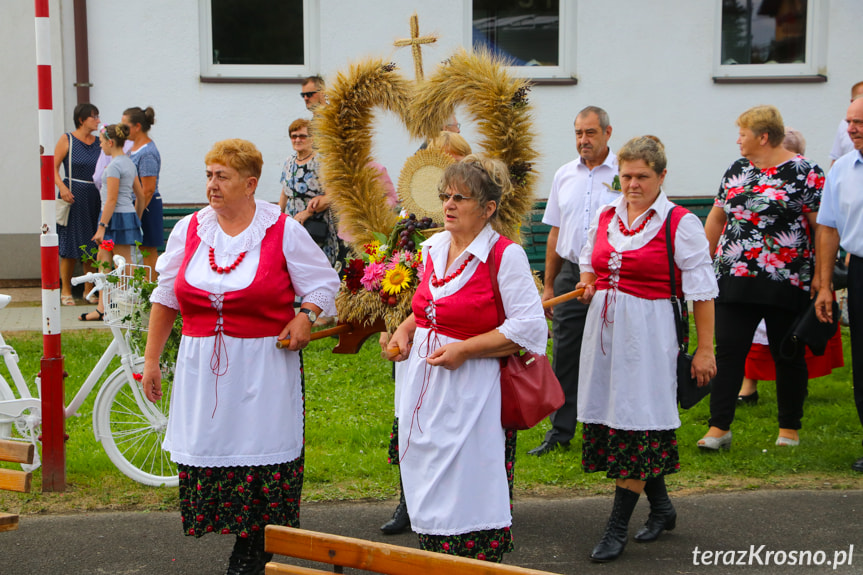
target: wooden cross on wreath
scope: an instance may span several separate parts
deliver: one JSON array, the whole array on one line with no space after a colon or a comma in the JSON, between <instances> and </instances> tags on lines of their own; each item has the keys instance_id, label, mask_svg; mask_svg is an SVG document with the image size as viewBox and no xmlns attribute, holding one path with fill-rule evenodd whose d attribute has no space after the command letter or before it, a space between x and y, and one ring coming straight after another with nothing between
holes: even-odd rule
<instances>
[{"instance_id":1,"label":"wooden cross on wreath","mask_svg":"<svg viewBox=\"0 0 863 575\"><path fill-rule=\"evenodd\" d=\"M418 17L415 12L410 19L410 23L411 39L402 39L394 41L394 46L398 47L411 46L415 69L415 73L416 81L419 82L423 80L423 74L421 45L434 43L438 38L434 35L420 37L418 29Z\"/></svg>"}]
</instances>

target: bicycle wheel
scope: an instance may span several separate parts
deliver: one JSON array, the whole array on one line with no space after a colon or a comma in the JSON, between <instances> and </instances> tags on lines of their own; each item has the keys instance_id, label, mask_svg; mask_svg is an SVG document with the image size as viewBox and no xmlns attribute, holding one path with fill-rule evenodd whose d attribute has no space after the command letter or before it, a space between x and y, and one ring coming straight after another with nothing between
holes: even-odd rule
<instances>
[{"instance_id":1,"label":"bicycle wheel","mask_svg":"<svg viewBox=\"0 0 863 575\"><path fill-rule=\"evenodd\" d=\"M146 399L138 381L128 381L124 369L120 368L111 374L99 393L94 408L94 430L109 458L121 472L137 482L152 486L178 486L177 465L169 459L169 454L161 448L167 424L172 379L166 377L162 379L163 398L155 404ZM141 373L144 359L139 359L134 368L135 373Z\"/></svg>"}]
</instances>

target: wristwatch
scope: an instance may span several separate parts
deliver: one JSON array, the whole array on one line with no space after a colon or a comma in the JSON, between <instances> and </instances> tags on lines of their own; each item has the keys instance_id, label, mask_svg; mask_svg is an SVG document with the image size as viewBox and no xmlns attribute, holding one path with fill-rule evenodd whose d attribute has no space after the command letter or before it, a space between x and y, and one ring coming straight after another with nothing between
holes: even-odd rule
<instances>
[{"instance_id":1,"label":"wristwatch","mask_svg":"<svg viewBox=\"0 0 863 575\"><path fill-rule=\"evenodd\" d=\"M103 227L106 228L107 226L108 225L100 221L98 224L99 227Z\"/></svg>"},{"instance_id":2,"label":"wristwatch","mask_svg":"<svg viewBox=\"0 0 863 575\"><path fill-rule=\"evenodd\" d=\"M303 314L307 315L308 319L309 319L310 323L314 324L316 322L317 318L318 317L316 313L310 309L306 308L300 308L299 313L303 313Z\"/></svg>"}]
</instances>

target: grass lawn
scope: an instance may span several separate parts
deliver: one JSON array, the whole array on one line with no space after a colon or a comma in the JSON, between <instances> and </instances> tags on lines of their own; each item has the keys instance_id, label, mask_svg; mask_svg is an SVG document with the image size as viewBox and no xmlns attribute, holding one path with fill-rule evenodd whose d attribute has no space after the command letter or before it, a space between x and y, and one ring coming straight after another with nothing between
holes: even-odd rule
<instances>
[{"instance_id":1,"label":"grass lawn","mask_svg":"<svg viewBox=\"0 0 863 575\"><path fill-rule=\"evenodd\" d=\"M775 384L770 381L759 385L761 400L758 406L738 408L734 428L734 443L731 452L701 453L694 445L707 429L708 407L707 400L682 415L683 426L679 429L681 472L668 478L669 485L676 493L706 490L772 488L863 489L863 475L850 471L850 464L863 454L860 442L863 433L853 405L850 366L810 382L800 447L779 449L773 445L777 434ZM336 340L326 339L312 343L304 354L307 373L306 408L306 458L304 496L305 500L381 499L397 496L397 470L387 463L387 448L393 415L393 385L390 365L379 357L376 341L369 341L359 355L336 355L329 352ZM137 510L176 509L177 489L145 487L128 479L113 467L92 434L92 395L82 408L80 416L67 420L67 492L42 495L40 471L35 472L33 494L0 493L0 510L26 513L132 509ZM525 452L539 444L549 425L547 420L533 429L519 433L515 481L519 496L575 496L610 492L612 483L601 474L585 474L580 467L580 439L574 441L569 451L559 451L536 459ZM63 348L66 359L66 397L70 399L111 337L105 330L84 330L64 333ZM30 382L39 368L41 334L17 333L6 338L20 354L22 371ZM844 334L846 361L850 361L847 332ZM0 373L9 380L4 366L0 365Z\"/></svg>"}]
</instances>

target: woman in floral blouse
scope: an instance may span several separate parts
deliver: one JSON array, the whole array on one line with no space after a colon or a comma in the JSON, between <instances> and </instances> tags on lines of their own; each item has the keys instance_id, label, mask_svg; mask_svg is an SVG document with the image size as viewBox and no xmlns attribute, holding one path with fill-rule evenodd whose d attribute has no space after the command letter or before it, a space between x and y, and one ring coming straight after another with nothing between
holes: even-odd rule
<instances>
[{"instance_id":1,"label":"woman in floral blouse","mask_svg":"<svg viewBox=\"0 0 863 575\"><path fill-rule=\"evenodd\" d=\"M779 432L776 446L798 445L808 378L803 350L791 358L781 357L779 348L795 319L809 304L811 290L818 290L813 273L816 218L824 182L824 173L818 166L800 155L783 148L784 127L780 112L773 106L759 106L746 111L738 118L739 136L737 142L743 157L733 163L723 177L712 209L705 225L720 289L716 304L716 344L717 372L710 402L709 432L697 443L704 450L729 449L732 437L730 429L743 376L746 357L756 328L762 317L766 323L771 353L776 364Z\"/></svg>"},{"instance_id":2,"label":"woman in floral blouse","mask_svg":"<svg viewBox=\"0 0 863 575\"><path fill-rule=\"evenodd\" d=\"M288 128L294 152L285 162L280 179L282 190L279 201L280 209L302 224L325 254L335 270L340 272L346 249L338 236L337 223L332 212L329 208L329 200L318 178L319 162L310 131L311 121L301 118L292 122Z\"/></svg>"}]
</instances>

